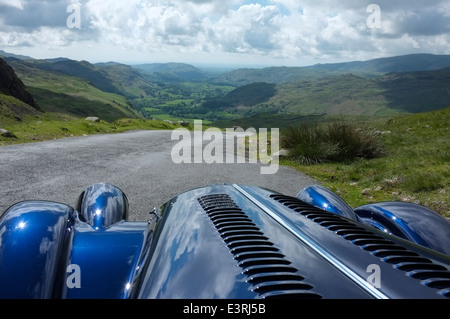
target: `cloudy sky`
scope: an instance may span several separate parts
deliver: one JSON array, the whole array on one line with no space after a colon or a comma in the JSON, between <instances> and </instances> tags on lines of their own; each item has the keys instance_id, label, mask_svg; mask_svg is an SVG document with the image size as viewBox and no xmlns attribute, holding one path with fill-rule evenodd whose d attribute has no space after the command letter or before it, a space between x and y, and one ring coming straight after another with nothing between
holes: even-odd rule
<instances>
[{"instance_id":1,"label":"cloudy sky","mask_svg":"<svg viewBox=\"0 0 450 319\"><path fill-rule=\"evenodd\" d=\"M233 0L46 0L0 0L0 50L40 58L65 57L93 62L116 61L126 63L165 62L186 62L195 64L272 65L304 65L369 59L414 53L450 54L450 0Z\"/></svg>"}]
</instances>

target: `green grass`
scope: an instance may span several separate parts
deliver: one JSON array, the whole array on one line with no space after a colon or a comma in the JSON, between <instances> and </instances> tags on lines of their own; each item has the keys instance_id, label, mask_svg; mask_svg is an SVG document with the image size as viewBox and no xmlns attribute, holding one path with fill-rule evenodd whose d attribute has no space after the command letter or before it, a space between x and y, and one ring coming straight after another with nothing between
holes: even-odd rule
<instances>
[{"instance_id":1,"label":"green grass","mask_svg":"<svg viewBox=\"0 0 450 319\"><path fill-rule=\"evenodd\" d=\"M398 200L418 203L431 209L446 217L450 217L450 146L449 142L450 132L450 107L440 111L410 115L404 115L387 118L358 118L358 124L362 127L370 127L382 132L381 137L387 153L382 157L370 159L359 159L349 162L329 162L312 165L307 165L292 159L284 159L281 163L293 167L318 180L341 196L353 207L372 202Z\"/></svg>"},{"instance_id":2,"label":"green grass","mask_svg":"<svg viewBox=\"0 0 450 319\"><path fill-rule=\"evenodd\" d=\"M132 130L171 130L180 126L159 120L131 119L120 119L110 123L102 120L98 123L89 122L83 119L66 114L56 113L45 113L35 117L28 117L21 121L10 118L4 116L0 117L0 127L12 132L17 138L6 138L0 135L0 146L25 143L36 142L75 136L80 136L96 134L108 134L119 133Z\"/></svg>"}]
</instances>

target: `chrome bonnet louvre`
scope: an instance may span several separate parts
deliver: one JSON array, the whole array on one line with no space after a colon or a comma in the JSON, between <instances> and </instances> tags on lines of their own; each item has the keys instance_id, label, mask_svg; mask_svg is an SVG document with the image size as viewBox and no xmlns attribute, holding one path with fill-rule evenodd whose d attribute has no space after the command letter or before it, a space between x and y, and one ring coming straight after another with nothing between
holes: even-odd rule
<instances>
[{"instance_id":1,"label":"chrome bonnet louvre","mask_svg":"<svg viewBox=\"0 0 450 319\"><path fill-rule=\"evenodd\" d=\"M305 282L305 278L298 274L298 270L292 264L274 244L236 203L227 194L215 194L197 198L200 204L218 231L222 239L229 249L237 263L242 269L248 283L252 285L252 290L262 298L321 298L320 294L314 292L312 286Z\"/></svg>"},{"instance_id":2,"label":"chrome bonnet louvre","mask_svg":"<svg viewBox=\"0 0 450 319\"><path fill-rule=\"evenodd\" d=\"M325 228L378 257L384 262L392 264L397 269L404 272L410 277L421 280L421 283L431 288L438 289L438 293L449 298L450 298L450 271L445 267L432 261L401 245L377 234L366 228L362 227L355 222L332 213L315 207L296 198L284 195L274 194L269 197L295 211Z\"/></svg>"}]
</instances>

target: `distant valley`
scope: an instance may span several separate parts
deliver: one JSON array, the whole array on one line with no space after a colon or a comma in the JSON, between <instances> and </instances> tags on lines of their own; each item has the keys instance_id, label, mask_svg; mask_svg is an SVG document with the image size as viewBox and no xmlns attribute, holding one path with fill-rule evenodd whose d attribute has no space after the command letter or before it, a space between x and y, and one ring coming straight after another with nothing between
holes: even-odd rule
<instances>
[{"instance_id":1,"label":"distant valley","mask_svg":"<svg viewBox=\"0 0 450 319\"><path fill-rule=\"evenodd\" d=\"M306 67L273 67L258 69L238 69L220 73L216 71L181 63L159 63L140 65L127 65L114 62L94 64L62 58L58 59L41 60L10 54L0 50L0 56L14 71L37 103L39 111L45 112L64 113L80 117L97 116L108 122L123 118L155 118L172 121L202 119L210 123L220 121L231 121L262 114L313 116L322 114L341 115L368 115L372 116L402 113L415 113L441 109L450 106L450 57L426 54L411 55L357 62L318 65ZM2 92L0 103L8 105L8 93ZM20 102L12 108L18 112Z\"/></svg>"}]
</instances>

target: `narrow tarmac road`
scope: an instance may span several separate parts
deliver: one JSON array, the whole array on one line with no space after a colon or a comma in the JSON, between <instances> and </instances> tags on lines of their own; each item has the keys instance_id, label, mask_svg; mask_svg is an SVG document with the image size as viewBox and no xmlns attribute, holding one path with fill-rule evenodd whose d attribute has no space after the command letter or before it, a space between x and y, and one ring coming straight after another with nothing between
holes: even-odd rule
<instances>
[{"instance_id":1,"label":"narrow tarmac road","mask_svg":"<svg viewBox=\"0 0 450 319\"><path fill-rule=\"evenodd\" d=\"M295 195L306 186L317 184L315 180L293 169L281 166L275 175L262 175L260 169L263 164L205 164L175 164L171 156L171 151L178 142L171 139L171 131L135 131L114 135L96 135L84 137L76 137L37 143L0 147L0 215L15 202L26 200L49 200L74 205L79 195L86 187L99 182L111 183L121 188L130 201L130 221L147 221L147 214L154 207L158 207L176 195L195 188L212 184L233 183L259 186L290 195Z\"/></svg>"}]
</instances>

